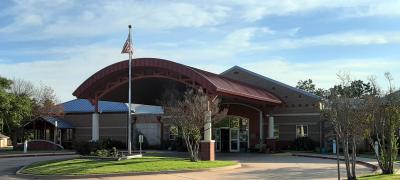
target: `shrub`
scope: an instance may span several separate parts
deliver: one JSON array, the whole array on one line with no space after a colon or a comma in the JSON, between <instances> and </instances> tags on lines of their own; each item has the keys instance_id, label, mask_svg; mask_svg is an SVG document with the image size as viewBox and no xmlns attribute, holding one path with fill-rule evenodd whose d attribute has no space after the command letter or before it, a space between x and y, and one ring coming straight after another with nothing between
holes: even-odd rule
<instances>
[{"instance_id":1,"label":"shrub","mask_svg":"<svg viewBox=\"0 0 400 180\"><path fill-rule=\"evenodd\" d=\"M83 155L88 155L92 152L94 152L100 149L102 149L101 144L97 141L82 141L78 142L74 142L73 147L78 154Z\"/></svg>"},{"instance_id":2,"label":"shrub","mask_svg":"<svg viewBox=\"0 0 400 180\"><path fill-rule=\"evenodd\" d=\"M182 137L178 136L177 136L175 140L171 141L170 146L172 151L173 150L181 152L186 152L187 150L187 148L184 141Z\"/></svg>"},{"instance_id":3,"label":"shrub","mask_svg":"<svg viewBox=\"0 0 400 180\"><path fill-rule=\"evenodd\" d=\"M294 146L296 150L305 150L309 151L310 150L314 150L315 148L315 144L313 140L311 138L307 137L300 137L296 138L294 142Z\"/></svg>"},{"instance_id":4,"label":"shrub","mask_svg":"<svg viewBox=\"0 0 400 180\"><path fill-rule=\"evenodd\" d=\"M105 157L109 157L110 154L108 150L104 149L100 149L95 151L94 151L89 154L92 156Z\"/></svg>"},{"instance_id":5,"label":"shrub","mask_svg":"<svg viewBox=\"0 0 400 180\"><path fill-rule=\"evenodd\" d=\"M255 147L256 150L261 153L266 152L267 148L266 144L256 144Z\"/></svg>"},{"instance_id":6,"label":"shrub","mask_svg":"<svg viewBox=\"0 0 400 180\"><path fill-rule=\"evenodd\" d=\"M110 150L109 154L110 156L116 158L120 156L120 152L118 151L116 147L114 147Z\"/></svg>"},{"instance_id":7,"label":"shrub","mask_svg":"<svg viewBox=\"0 0 400 180\"><path fill-rule=\"evenodd\" d=\"M114 147L117 149L124 149L126 148L126 144L123 142L117 140L109 139L111 138L108 138L100 140L101 147L104 149L112 149Z\"/></svg>"},{"instance_id":8,"label":"shrub","mask_svg":"<svg viewBox=\"0 0 400 180\"><path fill-rule=\"evenodd\" d=\"M85 141L75 142L73 143L73 147L78 154L84 155L88 155L92 152L96 152L98 150L103 150L101 149L110 150L113 148L120 149L124 149L126 144L120 141L109 139L103 139L99 141Z\"/></svg>"}]
</instances>

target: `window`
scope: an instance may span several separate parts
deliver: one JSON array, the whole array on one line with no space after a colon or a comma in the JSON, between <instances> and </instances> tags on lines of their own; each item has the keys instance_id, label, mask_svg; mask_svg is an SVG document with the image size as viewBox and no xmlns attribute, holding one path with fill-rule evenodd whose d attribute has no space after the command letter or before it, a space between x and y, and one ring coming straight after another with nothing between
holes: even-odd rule
<instances>
[{"instance_id":1,"label":"window","mask_svg":"<svg viewBox=\"0 0 400 180\"><path fill-rule=\"evenodd\" d=\"M175 140L178 134L178 128L175 126L170 126L169 133L169 140Z\"/></svg>"},{"instance_id":2,"label":"window","mask_svg":"<svg viewBox=\"0 0 400 180\"><path fill-rule=\"evenodd\" d=\"M73 129L66 129L66 141L72 141L73 139Z\"/></svg>"},{"instance_id":3,"label":"window","mask_svg":"<svg viewBox=\"0 0 400 180\"><path fill-rule=\"evenodd\" d=\"M274 124L274 138L279 139L279 125L278 124Z\"/></svg>"},{"instance_id":4,"label":"window","mask_svg":"<svg viewBox=\"0 0 400 180\"><path fill-rule=\"evenodd\" d=\"M308 135L308 125L296 125L296 137L307 137Z\"/></svg>"}]
</instances>

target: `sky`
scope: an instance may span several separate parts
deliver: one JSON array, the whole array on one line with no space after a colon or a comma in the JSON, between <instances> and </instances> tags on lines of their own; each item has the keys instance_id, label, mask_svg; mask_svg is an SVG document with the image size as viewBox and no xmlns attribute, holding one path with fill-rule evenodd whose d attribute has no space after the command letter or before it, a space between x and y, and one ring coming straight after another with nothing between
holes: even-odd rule
<instances>
[{"instance_id":1,"label":"sky","mask_svg":"<svg viewBox=\"0 0 400 180\"><path fill-rule=\"evenodd\" d=\"M400 86L400 1L358 0L271 0L225 1L221 0L205 1L147 1L115 0L111 1L47 0L1 0L0 5L0 76L11 78L21 78L37 84L44 84L52 87L61 101L74 99L72 92L92 74L109 65L129 58L121 53L121 49L126 39L128 31L127 25L132 23L133 31L134 57L152 57L166 59L216 73L220 73L233 66L237 65L260 74L293 86L300 80L311 78L317 87L328 88L339 82L337 74L342 72L349 73L353 79L360 79L365 81L370 77L375 77L382 88L388 87L384 77L384 72L391 72L395 85Z\"/></svg>"}]
</instances>

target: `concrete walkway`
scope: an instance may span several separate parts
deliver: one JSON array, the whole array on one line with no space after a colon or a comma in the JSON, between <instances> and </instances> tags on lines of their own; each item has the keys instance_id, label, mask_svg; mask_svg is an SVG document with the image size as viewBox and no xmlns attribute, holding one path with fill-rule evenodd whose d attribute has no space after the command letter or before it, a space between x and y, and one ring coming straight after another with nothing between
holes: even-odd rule
<instances>
[{"instance_id":1,"label":"concrete walkway","mask_svg":"<svg viewBox=\"0 0 400 180\"><path fill-rule=\"evenodd\" d=\"M292 155L302 156L307 157L314 157L325 158L332 159L336 160L336 155L332 155L332 154L327 155L312 153L293 153ZM379 164L378 164L377 160L373 158L357 157L357 161L364 162L374 166L378 173L379 172L380 172ZM394 163L395 173L398 174L400 173L400 163L396 162ZM344 157L343 156L339 156L340 159L344 159Z\"/></svg>"},{"instance_id":2,"label":"concrete walkway","mask_svg":"<svg viewBox=\"0 0 400 180\"><path fill-rule=\"evenodd\" d=\"M376 171L377 170L379 170L379 165L376 159L369 158L357 157L356 160L358 164L366 166ZM329 155L325 154L309 153L292 153L292 155L297 156L315 158L319 158L335 160L337 159L337 157L336 155L328 154ZM340 161L344 161L344 156L339 156Z\"/></svg>"}]
</instances>

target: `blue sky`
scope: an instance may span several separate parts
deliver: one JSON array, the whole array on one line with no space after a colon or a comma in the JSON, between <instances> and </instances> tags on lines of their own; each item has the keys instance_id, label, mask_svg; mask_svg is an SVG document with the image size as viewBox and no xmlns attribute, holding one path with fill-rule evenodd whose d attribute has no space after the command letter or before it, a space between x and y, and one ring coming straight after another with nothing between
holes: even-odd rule
<instances>
[{"instance_id":1,"label":"blue sky","mask_svg":"<svg viewBox=\"0 0 400 180\"><path fill-rule=\"evenodd\" d=\"M298 80L312 78L319 87L328 88L338 82L336 73L341 72L350 73L353 78L365 80L370 76L375 76L384 89L387 85L383 77L384 72L391 72L398 86L400 81L400 1L339 0L335 1L317 0L247 1L130 1L124 0L102 1L54 0L28 0L8 1L0 1L0 75L10 78L22 78L37 83L47 84L54 88L61 101L73 99L72 92L89 76L107 65L126 59L126 55L119 54L127 35L127 25L132 24L134 28L133 36L135 52L134 57L154 57L167 59L213 72L219 73L234 65L238 65L247 69L294 86Z\"/></svg>"}]
</instances>

